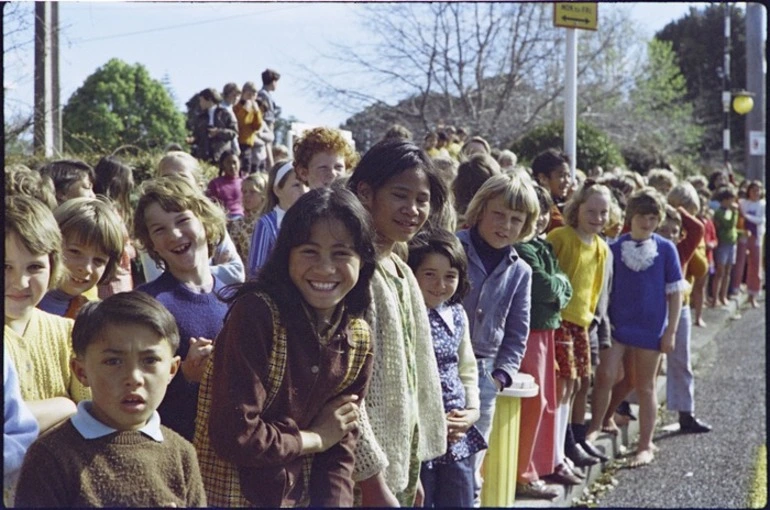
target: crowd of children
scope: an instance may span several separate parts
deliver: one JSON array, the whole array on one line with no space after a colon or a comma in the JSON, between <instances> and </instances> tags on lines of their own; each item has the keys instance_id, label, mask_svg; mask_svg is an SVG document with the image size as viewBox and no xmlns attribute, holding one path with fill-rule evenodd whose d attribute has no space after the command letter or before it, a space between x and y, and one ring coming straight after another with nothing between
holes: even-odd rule
<instances>
[{"instance_id":1,"label":"crowd of children","mask_svg":"<svg viewBox=\"0 0 770 510\"><path fill-rule=\"evenodd\" d=\"M268 69L259 109L253 84L225 86L223 101L213 89L200 93L201 115L191 140L196 157L219 163L220 175L204 183L198 158L175 149L160 158L155 175L135 190L131 167L110 155L93 167L78 160L57 160L37 170L6 167L4 383L5 387L4 504L22 506L478 506L497 395L523 373L534 377L539 396L522 401L516 491L518 497L554 499L554 484L577 485L585 476L582 468L609 460L593 442L601 433L614 434L632 416L628 400L639 402L640 440L629 465L638 468L655 460L653 435L657 411L655 380L666 355L668 409L678 413L681 432L708 433L710 426L695 416L695 384L690 358L691 327L704 327L703 306L722 306L743 289L755 308L761 292L765 205L762 182L750 181L737 188L724 171L680 180L672 170L652 169L646 177L618 169L573 177L569 157L554 148L540 153L526 169L510 151L493 151L483 138L448 128L426 135L421 148L404 129L395 129L360 157L338 130L319 126L295 139L291 159L270 149L265 157L256 140L276 114L270 93L279 77Z\"/></svg>"}]
</instances>

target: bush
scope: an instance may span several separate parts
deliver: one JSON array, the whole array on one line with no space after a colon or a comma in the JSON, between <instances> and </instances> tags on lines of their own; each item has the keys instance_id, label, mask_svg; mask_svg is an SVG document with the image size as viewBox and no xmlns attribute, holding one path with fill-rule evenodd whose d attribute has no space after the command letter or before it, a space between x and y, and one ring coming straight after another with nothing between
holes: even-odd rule
<instances>
[{"instance_id":1,"label":"bush","mask_svg":"<svg viewBox=\"0 0 770 510\"><path fill-rule=\"evenodd\" d=\"M606 169L616 166L625 166L625 161L618 148L606 135L591 125L584 122L578 122L577 126L576 159L576 167L585 171L598 165ZM557 121L535 128L514 142L511 146L511 150L516 153L522 165L529 166L534 158L541 152L551 148L560 148L564 147L563 132L563 121Z\"/></svg>"}]
</instances>

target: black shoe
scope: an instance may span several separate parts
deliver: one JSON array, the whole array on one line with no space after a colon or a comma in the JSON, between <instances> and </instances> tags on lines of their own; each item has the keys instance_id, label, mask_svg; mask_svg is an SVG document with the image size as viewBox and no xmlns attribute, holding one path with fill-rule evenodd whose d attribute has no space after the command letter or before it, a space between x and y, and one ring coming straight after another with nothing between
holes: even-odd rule
<instances>
[{"instance_id":1,"label":"black shoe","mask_svg":"<svg viewBox=\"0 0 770 510\"><path fill-rule=\"evenodd\" d=\"M685 433L706 433L711 431L712 427L706 423L696 418L691 413L680 413L679 421L680 427L680 432Z\"/></svg>"},{"instance_id":2,"label":"black shoe","mask_svg":"<svg viewBox=\"0 0 770 510\"><path fill-rule=\"evenodd\" d=\"M585 440L577 443L582 447L585 452L591 456L598 458L601 462L605 462L609 461L609 457L601 452L600 450L589 442Z\"/></svg>"},{"instance_id":3,"label":"black shoe","mask_svg":"<svg viewBox=\"0 0 770 510\"><path fill-rule=\"evenodd\" d=\"M578 467L585 467L594 465L600 463L600 459L589 454L577 443L573 443L572 445L565 445L565 455Z\"/></svg>"},{"instance_id":4,"label":"black shoe","mask_svg":"<svg viewBox=\"0 0 770 510\"><path fill-rule=\"evenodd\" d=\"M631 409L630 405L627 401L623 401L618 407L615 412L620 415L628 417L631 420L636 422L637 418L633 413Z\"/></svg>"}]
</instances>

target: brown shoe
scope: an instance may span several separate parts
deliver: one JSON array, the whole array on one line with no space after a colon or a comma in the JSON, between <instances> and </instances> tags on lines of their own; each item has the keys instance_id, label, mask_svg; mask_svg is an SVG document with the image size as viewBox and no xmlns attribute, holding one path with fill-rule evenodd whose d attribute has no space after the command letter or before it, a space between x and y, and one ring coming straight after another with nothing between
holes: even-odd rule
<instances>
[{"instance_id":1,"label":"brown shoe","mask_svg":"<svg viewBox=\"0 0 770 510\"><path fill-rule=\"evenodd\" d=\"M550 500L558 496L558 492L554 488L547 486L543 480L537 480L527 483L516 483L516 498L545 499Z\"/></svg>"},{"instance_id":2,"label":"brown shoe","mask_svg":"<svg viewBox=\"0 0 770 510\"><path fill-rule=\"evenodd\" d=\"M564 485L580 485L583 481L578 477L571 471L567 465L563 463L556 467L556 468L552 474L547 477L550 481Z\"/></svg>"}]
</instances>

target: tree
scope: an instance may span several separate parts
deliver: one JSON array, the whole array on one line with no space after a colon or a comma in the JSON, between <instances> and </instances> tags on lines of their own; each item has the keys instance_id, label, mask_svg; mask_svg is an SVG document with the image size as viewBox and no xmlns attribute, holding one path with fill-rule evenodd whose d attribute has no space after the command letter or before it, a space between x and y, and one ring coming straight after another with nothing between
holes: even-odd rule
<instances>
[{"instance_id":1,"label":"tree","mask_svg":"<svg viewBox=\"0 0 770 510\"><path fill-rule=\"evenodd\" d=\"M723 122L722 101L722 70L724 63L724 10L727 3L718 3L701 10L691 7L689 13L680 19L667 25L654 36L658 39L671 42L687 86L687 92L684 99L693 103L695 119L705 128L704 139L699 151L706 156L721 159ZM746 87L745 18L742 9L731 7L730 89L740 89ZM740 161L744 155L745 136L742 118L732 113L730 126L735 159Z\"/></svg>"},{"instance_id":2,"label":"tree","mask_svg":"<svg viewBox=\"0 0 770 510\"><path fill-rule=\"evenodd\" d=\"M552 26L552 3L466 3L462 2L404 3L391 4L369 3L363 22L371 33L371 43L345 46L332 59L337 65L324 65L345 70L337 75L308 72L318 95L337 105L347 105L351 112L374 111L408 127L417 134L443 124L462 126L486 138L494 145L505 145L538 124L552 120L560 115L559 101L562 95L564 30ZM629 36L629 24L622 21L623 11L616 9L604 14L602 30L580 36L593 42L581 45L578 73L582 76L599 67L609 49L622 43ZM616 73L617 80L595 81L592 91L598 99L616 96L625 84L621 73ZM365 126L364 119L359 117L348 124ZM380 138L382 131L357 138ZM393 105L385 96L402 98ZM614 70L603 66L604 75Z\"/></svg>"},{"instance_id":3,"label":"tree","mask_svg":"<svg viewBox=\"0 0 770 510\"><path fill-rule=\"evenodd\" d=\"M151 78L145 67L140 64L130 65L118 59L111 59L102 67L96 70L72 96L63 110L64 142L69 151L110 152L120 146L128 144L149 148L162 146L173 141L181 142L185 138L184 115L178 111L162 83Z\"/></svg>"}]
</instances>

